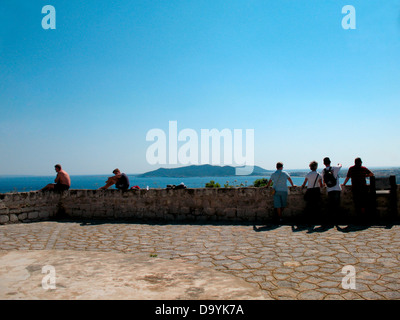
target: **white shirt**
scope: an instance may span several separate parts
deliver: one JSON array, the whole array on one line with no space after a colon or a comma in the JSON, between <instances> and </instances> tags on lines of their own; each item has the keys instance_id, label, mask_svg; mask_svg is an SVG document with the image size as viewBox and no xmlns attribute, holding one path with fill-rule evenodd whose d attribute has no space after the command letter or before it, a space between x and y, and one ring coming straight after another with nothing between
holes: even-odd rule
<instances>
[{"instance_id":1,"label":"white shirt","mask_svg":"<svg viewBox=\"0 0 400 320\"><path fill-rule=\"evenodd\" d=\"M329 168L332 168L333 174L334 176L337 180L336 185L330 188L327 187L327 192L334 191L340 191L342 190L340 185L338 175L341 168L342 167L327 167L324 169L329 170ZM325 170L322 170L322 176L324 176L324 174Z\"/></svg>"},{"instance_id":2,"label":"white shirt","mask_svg":"<svg viewBox=\"0 0 400 320\"><path fill-rule=\"evenodd\" d=\"M320 186L318 181L321 180L322 180L321 174L319 174L315 171L311 171L306 175L307 181L307 189L314 188L319 188Z\"/></svg>"}]
</instances>

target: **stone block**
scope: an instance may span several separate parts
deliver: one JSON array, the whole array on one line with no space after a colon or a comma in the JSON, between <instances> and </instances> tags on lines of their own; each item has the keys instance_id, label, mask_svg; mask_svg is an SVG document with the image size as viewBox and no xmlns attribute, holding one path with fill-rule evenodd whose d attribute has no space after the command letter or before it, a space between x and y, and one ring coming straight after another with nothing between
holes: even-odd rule
<instances>
[{"instance_id":1,"label":"stone block","mask_svg":"<svg viewBox=\"0 0 400 320\"><path fill-rule=\"evenodd\" d=\"M244 221L253 220L254 220L256 216L255 211L255 209L247 208L241 208L237 210L237 218Z\"/></svg>"},{"instance_id":2,"label":"stone block","mask_svg":"<svg viewBox=\"0 0 400 320\"><path fill-rule=\"evenodd\" d=\"M216 209L212 207L206 207L208 208L204 208L203 212L206 216L210 216L215 215L216 211Z\"/></svg>"},{"instance_id":3,"label":"stone block","mask_svg":"<svg viewBox=\"0 0 400 320\"><path fill-rule=\"evenodd\" d=\"M27 219L28 215L28 213L22 213L18 215L18 220L22 221Z\"/></svg>"},{"instance_id":4,"label":"stone block","mask_svg":"<svg viewBox=\"0 0 400 320\"><path fill-rule=\"evenodd\" d=\"M21 213L21 208L20 206L17 208L9 209L9 214L17 214Z\"/></svg>"},{"instance_id":5,"label":"stone block","mask_svg":"<svg viewBox=\"0 0 400 320\"><path fill-rule=\"evenodd\" d=\"M30 202L31 200L31 202L36 200L38 196L38 192L29 192L29 196L28 198Z\"/></svg>"},{"instance_id":6,"label":"stone block","mask_svg":"<svg viewBox=\"0 0 400 320\"><path fill-rule=\"evenodd\" d=\"M33 219L31 220L36 219L39 217L39 212L35 211L28 213L28 219Z\"/></svg>"},{"instance_id":7,"label":"stone block","mask_svg":"<svg viewBox=\"0 0 400 320\"><path fill-rule=\"evenodd\" d=\"M47 211L40 211L39 214L39 218L48 218L50 217L50 213Z\"/></svg>"},{"instance_id":8,"label":"stone block","mask_svg":"<svg viewBox=\"0 0 400 320\"><path fill-rule=\"evenodd\" d=\"M8 222L9 222L10 218L9 219L9 215L0 215L0 224L4 224Z\"/></svg>"},{"instance_id":9,"label":"stone block","mask_svg":"<svg viewBox=\"0 0 400 320\"><path fill-rule=\"evenodd\" d=\"M191 213L191 209L188 207L184 207L180 208L179 212L182 214L189 214Z\"/></svg>"},{"instance_id":10,"label":"stone block","mask_svg":"<svg viewBox=\"0 0 400 320\"><path fill-rule=\"evenodd\" d=\"M193 215L198 216L203 215L204 211L204 209L202 208L197 208L193 210L192 213Z\"/></svg>"},{"instance_id":11,"label":"stone block","mask_svg":"<svg viewBox=\"0 0 400 320\"><path fill-rule=\"evenodd\" d=\"M228 218L232 218L236 217L237 213L237 209L235 208L226 208L222 211L222 215Z\"/></svg>"}]
</instances>

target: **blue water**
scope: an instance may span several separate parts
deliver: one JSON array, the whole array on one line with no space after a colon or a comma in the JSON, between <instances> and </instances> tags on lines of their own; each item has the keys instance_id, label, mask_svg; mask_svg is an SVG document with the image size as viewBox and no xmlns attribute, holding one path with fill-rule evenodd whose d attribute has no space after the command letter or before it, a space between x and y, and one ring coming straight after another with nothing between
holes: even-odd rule
<instances>
[{"instance_id":1,"label":"blue water","mask_svg":"<svg viewBox=\"0 0 400 320\"><path fill-rule=\"evenodd\" d=\"M135 186L136 185L143 189L147 187L152 188L165 188L169 184L173 184L177 185L183 182L188 188L204 188L206 183L210 182L212 180L224 187L224 184L236 186L252 186L255 180L263 178L269 178L269 176L242 176L220 177L201 177L179 178L160 177L152 178L140 178L133 175L128 175L130 180L130 185ZM56 176L0 176L0 193L15 192L24 192L38 190L42 188L49 183L53 183ZM108 175L71 175L71 189L97 189L105 184ZM291 177L295 185L300 186L304 181L304 177ZM344 179L340 179L340 183L342 183Z\"/></svg>"}]
</instances>

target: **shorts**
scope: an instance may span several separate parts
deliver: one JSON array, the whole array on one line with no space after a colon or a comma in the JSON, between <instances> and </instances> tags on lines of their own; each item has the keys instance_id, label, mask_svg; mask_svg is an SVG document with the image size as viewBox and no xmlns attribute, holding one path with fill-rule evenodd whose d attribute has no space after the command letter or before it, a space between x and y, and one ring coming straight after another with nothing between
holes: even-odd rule
<instances>
[{"instance_id":1,"label":"shorts","mask_svg":"<svg viewBox=\"0 0 400 320\"><path fill-rule=\"evenodd\" d=\"M277 208L281 208L286 207L287 203L288 192L282 191L276 191L276 192L274 195L274 207Z\"/></svg>"},{"instance_id":2,"label":"shorts","mask_svg":"<svg viewBox=\"0 0 400 320\"><path fill-rule=\"evenodd\" d=\"M69 186L67 185L62 184L58 183L56 185L55 183L54 190L57 191L65 191L69 190Z\"/></svg>"}]
</instances>

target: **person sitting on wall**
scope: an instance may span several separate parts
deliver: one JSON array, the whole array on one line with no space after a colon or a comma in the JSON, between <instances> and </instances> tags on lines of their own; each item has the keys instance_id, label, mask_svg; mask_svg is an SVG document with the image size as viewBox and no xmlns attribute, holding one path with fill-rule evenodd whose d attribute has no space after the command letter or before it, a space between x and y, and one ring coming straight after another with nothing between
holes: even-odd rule
<instances>
[{"instance_id":1,"label":"person sitting on wall","mask_svg":"<svg viewBox=\"0 0 400 320\"><path fill-rule=\"evenodd\" d=\"M69 190L69 189L71 185L71 181L70 177L67 172L65 172L62 168L60 164L56 164L55 166L55 170L57 173L57 175L55 179L55 183L53 183L46 185L43 189L42 187L41 191L48 191L52 190L57 191L64 191Z\"/></svg>"},{"instance_id":2,"label":"person sitting on wall","mask_svg":"<svg viewBox=\"0 0 400 320\"><path fill-rule=\"evenodd\" d=\"M128 190L129 188L129 180L128 176L124 173L121 173L119 169L118 168L113 171L114 176L108 178L108 179L105 186L98 188L101 189L108 189L110 186L115 185L116 189L121 190Z\"/></svg>"}]
</instances>

